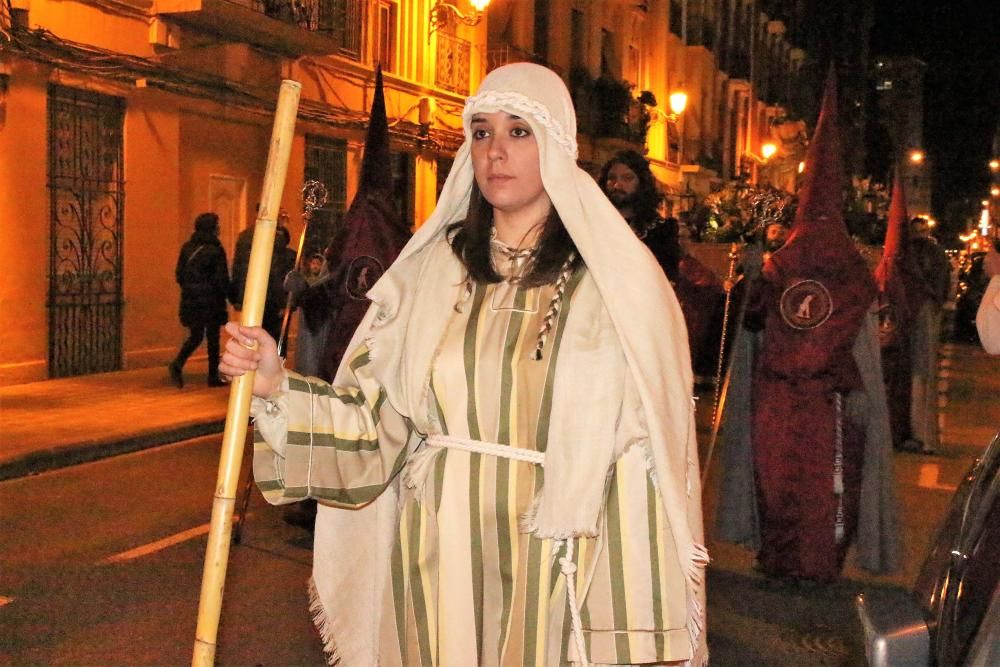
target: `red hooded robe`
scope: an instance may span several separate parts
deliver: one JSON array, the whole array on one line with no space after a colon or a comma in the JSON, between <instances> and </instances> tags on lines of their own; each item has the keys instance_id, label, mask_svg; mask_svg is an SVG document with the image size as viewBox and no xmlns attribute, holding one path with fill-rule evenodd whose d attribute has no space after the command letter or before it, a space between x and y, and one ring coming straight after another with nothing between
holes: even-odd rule
<instances>
[{"instance_id":1,"label":"red hooded robe","mask_svg":"<svg viewBox=\"0 0 1000 667\"><path fill-rule=\"evenodd\" d=\"M366 294L397 256L411 235L393 210L391 204L393 193L390 165L391 156L381 70L377 67L374 95L362 163L359 188L345 216L341 229L326 252L331 279L331 306L334 318L326 344L325 361L322 376L328 381L332 380L355 330L368 309L369 301Z\"/></svg>"},{"instance_id":2,"label":"red hooded robe","mask_svg":"<svg viewBox=\"0 0 1000 667\"><path fill-rule=\"evenodd\" d=\"M829 581L837 577L856 526L864 445L862 430L844 418L844 395L863 386L851 349L877 293L872 274L850 238L842 217L843 180L837 119L835 78L831 69L816 130L807 154L805 177L792 230L785 245L766 261L754 302L765 322L762 348L754 376L752 435L759 494L762 546L757 558L762 569L770 574Z\"/></svg>"}]
</instances>

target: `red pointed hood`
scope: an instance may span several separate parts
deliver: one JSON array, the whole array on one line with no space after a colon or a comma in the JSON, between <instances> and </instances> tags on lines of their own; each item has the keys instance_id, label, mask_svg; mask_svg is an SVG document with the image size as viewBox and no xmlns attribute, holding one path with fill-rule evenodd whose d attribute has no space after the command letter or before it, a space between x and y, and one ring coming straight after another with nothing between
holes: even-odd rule
<instances>
[{"instance_id":1,"label":"red pointed hood","mask_svg":"<svg viewBox=\"0 0 1000 667\"><path fill-rule=\"evenodd\" d=\"M843 201L844 179L840 133L838 122L836 71L831 67L826 82L822 104L815 131L809 146L805 163L804 182L799 192L799 200L792 228L785 246L773 256L773 261L784 268L800 268L806 265L832 266L858 254L843 219Z\"/></svg>"},{"instance_id":2,"label":"red pointed hood","mask_svg":"<svg viewBox=\"0 0 1000 667\"><path fill-rule=\"evenodd\" d=\"M831 68L816 129L807 154L805 179L791 233L786 244L769 258L763 267L762 276L773 299L767 317L761 362L768 372L786 378L822 378L838 391L860 386L860 377L850 352L863 320L878 293L871 272L849 235L843 219L843 177L837 121L836 82Z\"/></svg>"}]
</instances>

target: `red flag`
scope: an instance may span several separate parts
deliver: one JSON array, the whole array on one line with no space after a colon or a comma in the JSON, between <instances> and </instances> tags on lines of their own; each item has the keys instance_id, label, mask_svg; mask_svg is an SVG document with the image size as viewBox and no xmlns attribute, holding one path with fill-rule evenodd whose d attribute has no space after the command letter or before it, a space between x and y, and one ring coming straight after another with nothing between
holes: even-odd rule
<instances>
[{"instance_id":1,"label":"red flag","mask_svg":"<svg viewBox=\"0 0 1000 667\"><path fill-rule=\"evenodd\" d=\"M375 89L363 156L359 188L345 216L341 228L326 252L331 278L330 284L333 320L326 346L323 377L332 380L354 332L367 310L369 303L366 294L397 256L411 234L391 206L393 192L390 165L391 156L381 68L377 66Z\"/></svg>"},{"instance_id":2,"label":"red flag","mask_svg":"<svg viewBox=\"0 0 1000 667\"><path fill-rule=\"evenodd\" d=\"M915 315L915 309L920 304L906 287L919 277L919 272L913 264L913 257L909 250L909 220L905 205L905 191L897 171L894 180L882 258L873 273L879 290L880 330L883 346L892 345L899 335L903 335L910 319Z\"/></svg>"},{"instance_id":3,"label":"red flag","mask_svg":"<svg viewBox=\"0 0 1000 667\"><path fill-rule=\"evenodd\" d=\"M909 221L905 206L905 196L902 182L897 171L894 180L882 258L874 273L879 290L879 333L882 350L882 367L887 395L893 443L898 448L911 436L910 417L912 386L911 326L920 304L921 293L914 289L915 281L919 280L919 270L915 267L909 247Z\"/></svg>"}]
</instances>

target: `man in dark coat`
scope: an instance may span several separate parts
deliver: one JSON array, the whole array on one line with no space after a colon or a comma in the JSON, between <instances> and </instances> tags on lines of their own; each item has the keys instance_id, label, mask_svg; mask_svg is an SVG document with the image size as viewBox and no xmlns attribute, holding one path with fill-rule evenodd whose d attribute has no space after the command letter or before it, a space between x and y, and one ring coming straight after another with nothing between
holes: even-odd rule
<instances>
[{"instance_id":1,"label":"man in dark coat","mask_svg":"<svg viewBox=\"0 0 1000 667\"><path fill-rule=\"evenodd\" d=\"M605 194L617 208L635 233L649 248L672 284L676 285L682 253L678 237L678 224L674 218L665 219L658 214L658 206L662 196L657 190L654 177L646 159L635 150L622 150L604 164L600 173L598 182Z\"/></svg>"},{"instance_id":2,"label":"man in dark coat","mask_svg":"<svg viewBox=\"0 0 1000 667\"><path fill-rule=\"evenodd\" d=\"M220 353L219 338L220 328L228 319L226 301L230 286L225 250L219 240L218 215L209 212L200 214L195 221L195 230L190 239L182 246L175 270L176 281L181 287L180 322L189 329L189 335L168 368L172 382L179 388L183 387L183 365L205 337L207 341L209 367L207 382L209 386L221 386L225 384L219 377L217 371Z\"/></svg>"},{"instance_id":3,"label":"man in dark coat","mask_svg":"<svg viewBox=\"0 0 1000 667\"><path fill-rule=\"evenodd\" d=\"M906 287L914 292L911 300L914 309L912 345L912 367L911 438L904 444L904 448L925 453L936 453L939 443L937 389L939 344L943 307L947 299L950 286L950 264L944 251L931 236L929 223L925 218L917 217L910 221L910 246L918 274Z\"/></svg>"},{"instance_id":4,"label":"man in dark coat","mask_svg":"<svg viewBox=\"0 0 1000 667\"><path fill-rule=\"evenodd\" d=\"M657 190L654 177L645 158L634 150L622 150L606 162L599 176L599 185L637 235L649 248L674 288L684 314L688 332L693 367L697 375L709 375L714 369L719 347L718 338L725 295L720 281L709 269L682 248L679 237L678 221L674 218L662 218L658 212L658 205L662 197Z\"/></svg>"}]
</instances>

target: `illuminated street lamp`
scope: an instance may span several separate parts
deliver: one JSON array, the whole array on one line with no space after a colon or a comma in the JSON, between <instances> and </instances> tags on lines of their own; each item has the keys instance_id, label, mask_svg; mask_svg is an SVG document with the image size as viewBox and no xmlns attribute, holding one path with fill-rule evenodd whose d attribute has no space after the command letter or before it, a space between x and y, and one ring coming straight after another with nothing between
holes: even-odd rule
<instances>
[{"instance_id":1,"label":"illuminated street lamp","mask_svg":"<svg viewBox=\"0 0 1000 667\"><path fill-rule=\"evenodd\" d=\"M806 167L805 161L800 161L797 168L798 173L801 174L805 172L805 165Z\"/></svg>"},{"instance_id":2,"label":"illuminated street lamp","mask_svg":"<svg viewBox=\"0 0 1000 667\"><path fill-rule=\"evenodd\" d=\"M989 207L989 203L988 200L982 200L981 202L981 206L984 208L988 208Z\"/></svg>"},{"instance_id":3,"label":"illuminated street lamp","mask_svg":"<svg viewBox=\"0 0 1000 667\"><path fill-rule=\"evenodd\" d=\"M988 164L991 171L996 171L1000 170L1000 160L996 159L991 159Z\"/></svg>"},{"instance_id":4,"label":"illuminated street lamp","mask_svg":"<svg viewBox=\"0 0 1000 667\"><path fill-rule=\"evenodd\" d=\"M990 192L992 196L1000 196L1000 187L995 186L991 188Z\"/></svg>"},{"instance_id":5,"label":"illuminated street lamp","mask_svg":"<svg viewBox=\"0 0 1000 667\"><path fill-rule=\"evenodd\" d=\"M675 122L684 111L688 100L688 95L682 88L678 88L671 93L669 97L669 105L671 112L668 118L671 122Z\"/></svg>"},{"instance_id":6,"label":"illuminated street lamp","mask_svg":"<svg viewBox=\"0 0 1000 667\"><path fill-rule=\"evenodd\" d=\"M490 1L491 0L468 0L473 10L467 13L462 11L457 5L452 2L444 0L436 0L430 11L431 28L428 37L437 30L446 26L453 17L463 24L471 27L479 24Z\"/></svg>"},{"instance_id":7,"label":"illuminated street lamp","mask_svg":"<svg viewBox=\"0 0 1000 667\"><path fill-rule=\"evenodd\" d=\"M925 156L924 151L917 149L910 151L909 158L910 162L914 164L920 164L924 162Z\"/></svg>"},{"instance_id":8,"label":"illuminated street lamp","mask_svg":"<svg viewBox=\"0 0 1000 667\"><path fill-rule=\"evenodd\" d=\"M765 161L769 159L774 156L777 151L777 147L773 142L768 142L763 144L761 148L761 155Z\"/></svg>"}]
</instances>

